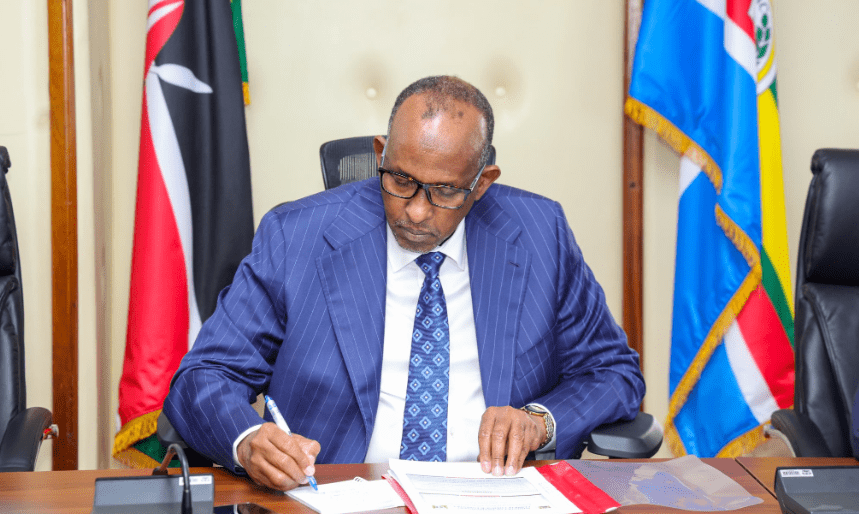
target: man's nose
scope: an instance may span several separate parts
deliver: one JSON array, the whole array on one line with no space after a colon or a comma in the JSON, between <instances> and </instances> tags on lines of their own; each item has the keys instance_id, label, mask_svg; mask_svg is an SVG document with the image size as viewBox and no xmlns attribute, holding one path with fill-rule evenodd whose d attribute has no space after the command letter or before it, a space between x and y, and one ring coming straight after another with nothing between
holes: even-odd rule
<instances>
[{"instance_id":1,"label":"man's nose","mask_svg":"<svg viewBox=\"0 0 859 514\"><path fill-rule=\"evenodd\" d=\"M405 210L409 218L412 223L419 224L428 219L432 214L433 206L429 201L427 189L421 188L414 197L408 200Z\"/></svg>"}]
</instances>

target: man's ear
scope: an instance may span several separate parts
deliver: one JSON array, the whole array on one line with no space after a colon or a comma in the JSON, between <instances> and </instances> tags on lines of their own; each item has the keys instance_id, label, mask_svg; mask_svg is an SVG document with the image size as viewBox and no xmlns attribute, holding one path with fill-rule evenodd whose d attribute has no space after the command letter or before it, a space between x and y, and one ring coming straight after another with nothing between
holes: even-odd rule
<instances>
[{"instance_id":1,"label":"man's ear","mask_svg":"<svg viewBox=\"0 0 859 514\"><path fill-rule=\"evenodd\" d=\"M492 164L494 165L486 165L479 179L474 191L475 195L475 201L479 200L493 182L494 183L500 176L500 170L499 166Z\"/></svg>"},{"instance_id":2,"label":"man's ear","mask_svg":"<svg viewBox=\"0 0 859 514\"><path fill-rule=\"evenodd\" d=\"M381 166L382 155L384 148L386 144L386 138L383 136L376 136L373 142L376 159L377 167Z\"/></svg>"}]
</instances>

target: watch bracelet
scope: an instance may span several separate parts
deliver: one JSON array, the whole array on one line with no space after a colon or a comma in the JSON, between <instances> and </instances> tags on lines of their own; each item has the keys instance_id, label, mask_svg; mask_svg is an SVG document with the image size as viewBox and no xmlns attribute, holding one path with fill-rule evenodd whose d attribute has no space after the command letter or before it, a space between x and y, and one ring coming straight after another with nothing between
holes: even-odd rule
<instances>
[{"instance_id":1,"label":"watch bracelet","mask_svg":"<svg viewBox=\"0 0 859 514\"><path fill-rule=\"evenodd\" d=\"M549 444L552 439L554 428L554 421L551 417L551 415L547 410L542 414L529 410L527 405L519 408L530 416L534 416L542 418L546 431L546 438L535 451L541 450Z\"/></svg>"}]
</instances>

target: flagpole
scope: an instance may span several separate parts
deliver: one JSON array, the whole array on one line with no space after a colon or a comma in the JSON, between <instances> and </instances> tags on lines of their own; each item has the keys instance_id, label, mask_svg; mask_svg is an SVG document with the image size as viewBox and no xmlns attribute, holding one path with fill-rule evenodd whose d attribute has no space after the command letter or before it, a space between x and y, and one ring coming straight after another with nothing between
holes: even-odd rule
<instances>
[{"instance_id":1,"label":"flagpole","mask_svg":"<svg viewBox=\"0 0 859 514\"><path fill-rule=\"evenodd\" d=\"M58 428L58 436L53 445L53 470L74 470L78 468L78 312L77 308L78 296L76 149L72 6L72 0L48 0L49 80L51 151L51 218L53 358L53 419Z\"/></svg>"},{"instance_id":2,"label":"flagpole","mask_svg":"<svg viewBox=\"0 0 859 514\"><path fill-rule=\"evenodd\" d=\"M623 120L623 298L623 327L627 335L629 346L641 355L640 367L644 372L643 345L643 128L623 113ZM632 62L641 16L643 0L626 0L626 14L624 28L624 75L622 103L626 101L630 83Z\"/></svg>"}]
</instances>

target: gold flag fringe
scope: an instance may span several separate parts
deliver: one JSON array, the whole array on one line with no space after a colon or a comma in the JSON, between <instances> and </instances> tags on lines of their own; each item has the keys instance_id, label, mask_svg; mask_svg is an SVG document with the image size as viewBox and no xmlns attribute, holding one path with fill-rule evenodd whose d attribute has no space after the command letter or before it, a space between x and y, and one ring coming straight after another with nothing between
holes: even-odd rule
<instances>
[{"instance_id":1,"label":"gold flag fringe","mask_svg":"<svg viewBox=\"0 0 859 514\"><path fill-rule=\"evenodd\" d=\"M122 451L113 455L116 460L125 465L131 468L137 469L154 468L160 467L161 463L153 459L144 453L132 447L130 447Z\"/></svg>"},{"instance_id":2,"label":"gold flag fringe","mask_svg":"<svg viewBox=\"0 0 859 514\"><path fill-rule=\"evenodd\" d=\"M716 222L728 238L741 253L744 257L751 269L758 268L759 272L761 268L760 253L757 247L747 234L724 212L720 205L716 204L714 209Z\"/></svg>"},{"instance_id":3,"label":"gold flag fringe","mask_svg":"<svg viewBox=\"0 0 859 514\"><path fill-rule=\"evenodd\" d=\"M650 107L635 98L627 97L624 108L625 113L635 122L654 131L676 151L681 155L685 155L699 165L710 180L719 195L723 182L721 169L707 152L703 150L700 146L671 122Z\"/></svg>"},{"instance_id":4,"label":"gold flag fringe","mask_svg":"<svg viewBox=\"0 0 859 514\"><path fill-rule=\"evenodd\" d=\"M766 438L764 434L764 423L739 436L726 445L717 453L716 457L723 458L736 458L747 454L753 450L763 442ZM685 447L682 442L673 424L671 432L666 432L666 438L670 449L675 456L679 456L686 455Z\"/></svg>"},{"instance_id":5,"label":"gold flag fringe","mask_svg":"<svg viewBox=\"0 0 859 514\"><path fill-rule=\"evenodd\" d=\"M130 448L134 444L143 439L150 436L156 432L157 428L157 421L162 409L148 413L128 421L116 435L115 438L112 453L115 458L119 459L119 454Z\"/></svg>"},{"instance_id":6,"label":"gold flag fringe","mask_svg":"<svg viewBox=\"0 0 859 514\"><path fill-rule=\"evenodd\" d=\"M725 446L715 457L720 457L735 458L747 454L763 442L765 438L763 429L764 425L762 424L736 438Z\"/></svg>"}]
</instances>

